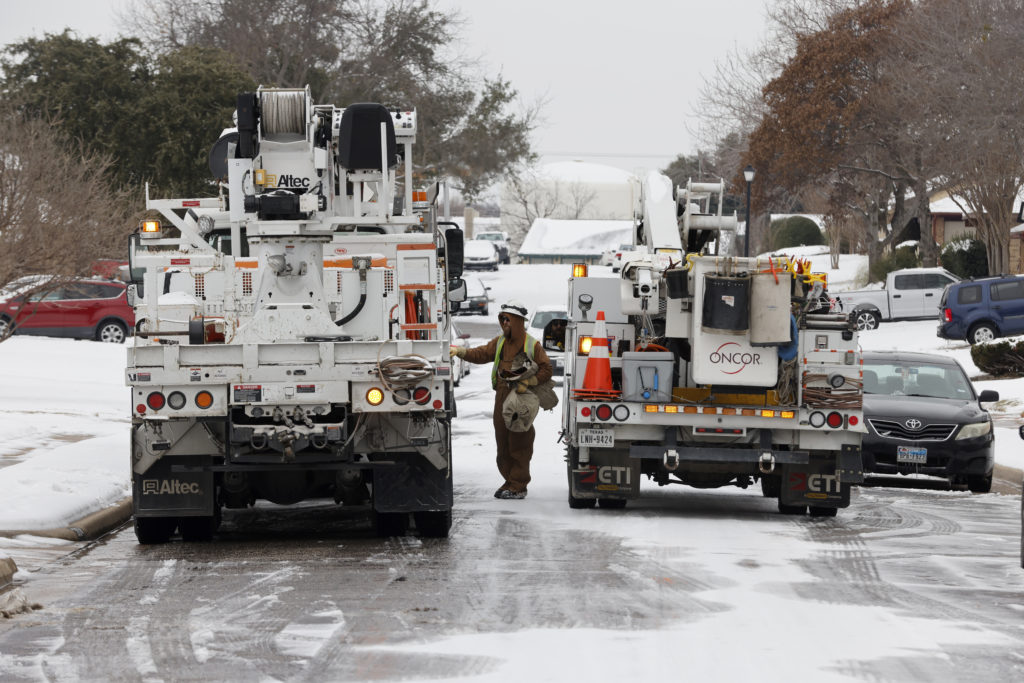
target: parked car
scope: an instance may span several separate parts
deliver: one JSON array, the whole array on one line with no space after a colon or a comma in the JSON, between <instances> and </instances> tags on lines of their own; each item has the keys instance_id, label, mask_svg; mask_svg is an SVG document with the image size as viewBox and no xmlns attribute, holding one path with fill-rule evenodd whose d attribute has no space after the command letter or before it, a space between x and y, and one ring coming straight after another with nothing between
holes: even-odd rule
<instances>
[{"instance_id":1,"label":"parked car","mask_svg":"<svg viewBox=\"0 0 1024 683\"><path fill-rule=\"evenodd\" d=\"M567 311L564 305L543 305L537 307L528 325L527 334L543 344L543 333L545 326L553 319L568 319ZM565 367L564 353L550 352L549 356L555 376L563 376Z\"/></svg>"},{"instance_id":2,"label":"parked car","mask_svg":"<svg viewBox=\"0 0 1024 683\"><path fill-rule=\"evenodd\" d=\"M981 403L999 401L999 393L988 389L977 394L963 369L955 360L942 355L912 352L864 351L863 356L863 411L868 430L862 441L864 472L882 474L921 474L946 478L953 484L964 484L973 492L988 492L991 488L994 465L994 439L992 419Z\"/></svg>"},{"instance_id":3,"label":"parked car","mask_svg":"<svg viewBox=\"0 0 1024 683\"><path fill-rule=\"evenodd\" d=\"M833 293L837 310L853 316L859 330L875 330L882 321L931 318L938 312L940 299L946 286L957 282L961 279L943 268L913 268L893 271L887 274L883 289L866 289Z\"/></svg>"},{"instance_id":4,"label":"parked car","mask_svg":"<svg viewBox=\"0 0 1024 683\"><path fill-rule=\"evenodd\" d=\"M483 316L489 316L489 304L491 300L489 295L490 287L485 285L479 278L473 277L464 277L467 287L467 297L465 301L460 303L457 313L462 314L479 314Z\"/></svg>"},{"instance_id":5,"label":"parked car","mask_svg":"<svg viewBox=\"0 0 1024 683\"><path fill-rule=\"evenodd\" d=\"M464 243L464 269L494 270L498 269L499 258L497 250L492 242L484 240L470 240Z\"/></svg>"},{"instance_id":6,"label":"parked car","mask_svg":"<svg viewBox=\"0 0 1024 683\"><path fill-rule=\"evenodd\" d=\"M121 282L108 280L83 279L75 280L47 291L14 296L0 303L0 337L6 335L8 328L13 328L13 333L91 339L106 342L123 343L135 325L134 310L127 304L126 285Z\"/></svg>"},{"instance_id":7,"label":"parked car","mask_svg":"<svg viewBox=\"0 0 1024 683\"><path fill-rule=\"evenodd\" d=\"M613 273L617 273L622 268L624 259L634 254L630 253L637 251L638 247L632 244L622 244L615 251L611 263Z\"/></svg>"},{"instance_id":8,"label":"parked car","mask_svg":"<svg viewBox=\"0 0 1024 683\"><path fill-rule=\"evenodd\" d=\"M459 386L462 378L470 372L471 364L456 356L452 356L452 372L453 384L456 388ZM451 345L458 347L468 348L469 344L470 334L461 332L453 323L452 328L452 334Z\"/></svg>"},{"instance_id":9,"label":"parked car","mask_svg":"<svg viewBox=\"0 0 1024 683\"><path fill-rule=\"evenodd\" d=\"M1000 337L1024 334L1024 276L1002 276L959 282L948 287L940 297L939 322L937 336L944 339L965 340L971 344L986 342Z\"/></svg>"},{"instance_id":10,"label":"parked car","mask_svg":"<svg viewBox=\"0 0 1024 683\"><path fill-rule=\"evenodd\" d=\"M503 231L485 231L477 233L474 237L474 240L483 240L492 242L496 248L499 256L500 263L505 264L510 264L510 247L507 233Z\"/></svg>"},{"instance_id":11,"label":"parked car","mask_svg":"<svg viewBox=\"0 0 1024 683\"><path fill-rule=\"evenodd\" d=\"M612 266L614 262L616 252L618 251L618 247L613 247L615 248L610 248L603 251L599 261L599 265L604 266Z\"/></svg>"}]
</instances>

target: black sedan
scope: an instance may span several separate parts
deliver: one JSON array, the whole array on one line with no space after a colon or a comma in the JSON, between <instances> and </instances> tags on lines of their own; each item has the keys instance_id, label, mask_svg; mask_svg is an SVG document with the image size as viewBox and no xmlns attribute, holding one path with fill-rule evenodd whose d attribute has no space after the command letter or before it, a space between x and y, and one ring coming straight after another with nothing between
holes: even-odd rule
<instances>
[{"instance_id":1,"label":"black sedan","mask_svg":"<svg viewBox=\"0 0 1024 683\"><path fill-rule=\"evenodd\" d=\"M864 472L879 474L921 474L946 478L954 485L965 485L973 492L990 492L994 467L994 437L991 417L980 403L998 401L998 392L987 390L977 394L962 367L953 359L940 355L897 351L893 352L863 352L864 416L869 430L863 439Z\"/></svg>"}]
</instances>

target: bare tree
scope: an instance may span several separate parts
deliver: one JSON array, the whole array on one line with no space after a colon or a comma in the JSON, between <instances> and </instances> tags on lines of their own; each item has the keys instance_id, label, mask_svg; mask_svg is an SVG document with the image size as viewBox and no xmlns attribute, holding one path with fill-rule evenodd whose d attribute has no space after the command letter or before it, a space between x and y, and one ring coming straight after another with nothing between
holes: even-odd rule
<instances>
[{"instance_id":1,"label":"bare tree","mask_svg":"<svg viewBox=\"0 0 1024 683\"><path fill-rule=\"evenodd\" d=\"M96 259L122 257L126 252L129 234L133 231L133 213L127 191L113 191L106 180L111 160L88 153L56 136L54 122L26 118L9 102L0 107L0 287L30 275L53 276L36 283L36 291L59 286L68 278L87 274Z\"/></svg>"}]
</instances>

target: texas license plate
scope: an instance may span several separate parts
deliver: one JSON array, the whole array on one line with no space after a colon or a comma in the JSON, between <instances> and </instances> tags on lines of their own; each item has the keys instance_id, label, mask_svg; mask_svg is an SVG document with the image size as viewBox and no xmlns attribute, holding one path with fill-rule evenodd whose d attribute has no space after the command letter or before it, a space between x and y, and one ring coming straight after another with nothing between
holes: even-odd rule
<instances>
[{"instance_id":1,"label":"texas license plate","mask_svg":"<svg viewBox=\"0 0 1024 683\"><path fill-rule=\"evenodd\" d=\"M578 446L597 447L614 447L614 434L611 430L599 429L579 429L577 436Z\"/></svg>"},{"instance_id":2,"label":"texas license plate","mask_svg":"<svg viewBox=\"0 0 1024 683\"><path fill-rule=\"evenodd\" d=\"M927 448L914 448L902 446L897 446L897 462L902 463L926 464L927 460Z\"/></svg>"}]
</instances>

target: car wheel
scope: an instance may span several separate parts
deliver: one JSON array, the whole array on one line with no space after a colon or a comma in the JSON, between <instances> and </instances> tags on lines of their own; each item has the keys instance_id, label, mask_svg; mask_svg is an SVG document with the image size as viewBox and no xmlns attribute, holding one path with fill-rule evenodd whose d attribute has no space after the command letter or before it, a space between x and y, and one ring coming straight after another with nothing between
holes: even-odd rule
<instances>
[{"instance_id":1,"label":"car wheel","mask_svg":"<svg viewBox=\"0 0 1024 683\"><path fill-rule=\"evenodd\" d=\"M994 327L989 324L980 324L973 327L969 333L968 340L971 345L993 341L997 337L997 333Z\"/></svg>"},{"instance_id":2,"label":"car wheel","mask_svg":"<svg viewBox=\"0 0 1024 683\"><path fill-rule=\"evenodd\" d=\"M877 329L881 320L879 314L870 310L862 310L854 312L854 321L858 330L863 331Z\"/></svg>"},{"instance_id":3,"label":"car wheel","mask_svg":"<svg viewBox=\"0 0 1024 683\"><path fill-rule=\"evenodd\" d=\"M127 336L127 327L119 321L113 320L105 320L96 328L95 340L108 343L124 343Z\"/></svg>"},{"instance_id":4,"label":"car wheel","mask_svg":"<svg viewBox=\"0 0 1024 683\"><path fill-rule=\"evenodd\" d=\"M992 486L993 472L991 471L984 475L968 475L966 479L968 489L974 493L990 493Z\"/></svg>"},{"instance_id":5,"label":"car wheel","mask_svg":"<svg viewBox=\"0 0 1024 683\"><path fill-rule=\"evenodd\" d=\"M484 318L485 317L489 316L489 309L490 308L486 307L482 310L481 314Z\"/></svg>"},{"instance_id":6,"label":"car wheel","mask_svg":"<svg viewBox=\"0 0 1024 683\"><path fill-rule=\"evenodd\" d=\"M10 319L5 316L0 316L0 339L4 338L9 334L13 334L13 327L11 323Z\"/></svg>"}]
</instances>

